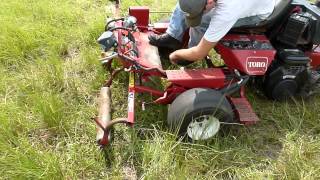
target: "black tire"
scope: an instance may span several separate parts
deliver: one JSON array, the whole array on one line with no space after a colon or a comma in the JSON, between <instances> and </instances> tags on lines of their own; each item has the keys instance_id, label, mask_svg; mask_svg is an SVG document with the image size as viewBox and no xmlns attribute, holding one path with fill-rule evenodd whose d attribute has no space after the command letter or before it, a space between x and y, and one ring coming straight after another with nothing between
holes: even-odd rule
<instances>
[{"instance_id":1,"label":"black tire","mask_svg":"<svg viewBox=\"0 0 320 180\"><path fill-rule=\"evenodd\" d=\"M212 89L202 88L195 88L186 91L179 95L173 102L169 107L168 111L168 115L167 122L172 131L180 136L185 137L189 139L193 139L187 134L187 131L189 124L199 117L205 115L212 116L217 119L221 122L226 122L230 123L234 122L234 115L233 110L229 102L224 95L223 95L218 91Z\"/></svg>"}]
</instances>

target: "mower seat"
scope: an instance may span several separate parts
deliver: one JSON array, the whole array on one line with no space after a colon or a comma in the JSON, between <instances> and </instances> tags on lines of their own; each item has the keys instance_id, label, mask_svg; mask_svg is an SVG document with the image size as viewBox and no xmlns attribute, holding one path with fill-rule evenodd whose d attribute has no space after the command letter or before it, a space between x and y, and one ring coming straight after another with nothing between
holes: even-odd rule
<instances>
[{"instance_id":1,"label":"mower seat","mask_svg":"<svg viewBox=\"0 0 320 180\"><path fill-rule=\"evenodd\" d=\"M271 27L286 14L286 12L290 6L292 0L276 0L276 4L274 10L270 16L266 19L262 21L257 24L251 24L238 27L232 29L232 31L239 31L255 29L266 29L270 27Z\"/></svg>"}]
</instances>

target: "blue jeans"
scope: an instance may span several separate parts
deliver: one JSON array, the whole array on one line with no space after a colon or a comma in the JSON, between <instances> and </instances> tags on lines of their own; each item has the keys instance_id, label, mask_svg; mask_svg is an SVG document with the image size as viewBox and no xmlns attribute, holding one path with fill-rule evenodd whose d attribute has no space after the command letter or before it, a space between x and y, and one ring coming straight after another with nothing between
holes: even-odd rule
<instances>
[{"instance_id":1,"label":"blue jeans","mask_svg":"<svg viewBox=\"0 0 320 180\"><path fill-rule=\"evenodd\" d=\"M177 2L177 4L172 15L171 16L169 26L166 32L167 33L174 38L180 41L181 42L183 38L184 33L188 28L185 22L185 17L184 13L180 8L179 4ZM202 16L202 20L200 25L196 27L190 27L189 34L190 37L188 46L191 47L195 46L199 43L207 29L209 25L211 20L211 16L207 13ZM240 27L244 25L253 25L258 23L262 21L264 19L262 19L258 16L250 16L252 17L248 17L239 19L233 27Z\"/></svg>"}]
</instances>

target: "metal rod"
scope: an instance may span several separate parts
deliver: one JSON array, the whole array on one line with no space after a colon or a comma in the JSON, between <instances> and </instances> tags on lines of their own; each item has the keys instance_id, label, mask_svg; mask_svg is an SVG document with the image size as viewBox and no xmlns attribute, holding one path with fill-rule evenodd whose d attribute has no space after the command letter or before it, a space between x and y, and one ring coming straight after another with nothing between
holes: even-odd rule
<instances>
[{"instance_id":1,"label":"metal rod","mask_svg":"<svg viewBox=\"0 0 320 180\"><path fill-rule=\"evenodd\" d=\"M171 11L151 11L148 13L152 13L165 14L171 14L173 12Z\"/></svg>"},{"instance_id":2,"label":"metal rod","mask_svg":"<svg viewBox=\"0 0 320 180\"><path fill-rule=\"evenodd\" d=\"M117 118L115 119L111 120L113 121L109 121L105 128L106 131L109 131L111 127L115 125L116 124L122 123L127 124L128 122L127 118Z\"/></svg>"},{"instance_id":3,"label":"metal rod","mask_svg":"<svg viewBox=\"0 0 320 180\"><path fill-rule=\"evenodd\" d=\"M153 95L161 97L164 95L164 92L157 90L144 86L140 86L136 85L135 88L136 91L139 92L147 92L152 94Z\"/></svg>"},{"instance_id":4,"label":"metal rod","mask_svg":"<svg viewBox=\"0 0 320 180\"><path fill-rule=\"evenodd\" d=\"M128 123L128 119L126 118L117 118L110 121L105 125L102 124L101 120L98 119L100 118L93 118L93 119L99 127L100 128L106 133L109 133L110 128L114 126L116 124L122 123L126 124Z\"/></svg>"},{"instance_id":5,"label":"metal rod","mask_svg":"<svg viewBox=\"0 0 320 180\"><path fill-rule=\"evenodd\" d=\"M124 67L120 68L117 69L112 71L114 72L112 72L110 78L106 81L105 82L104 86L106 87L110 87L112 83L113 80L118 73L124 70Z\"/></svg>"}]
</instances>

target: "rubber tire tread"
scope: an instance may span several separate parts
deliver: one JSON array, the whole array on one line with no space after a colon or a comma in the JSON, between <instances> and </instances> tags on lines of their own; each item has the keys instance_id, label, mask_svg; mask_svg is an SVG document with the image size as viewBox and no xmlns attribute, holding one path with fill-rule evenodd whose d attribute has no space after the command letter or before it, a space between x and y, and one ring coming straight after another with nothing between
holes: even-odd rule
<instances>
[{"instance_id":1,"label":"rubber tire tread","mask_svg":"<svg viewBox=\"0 0 320 180\"><path fill-rule=\"evenodd\" d=\"M227 122L231 123L235 122L233 110L231 105L225 96L220 93L219 91L211 89L205 88L196 88L185 91L181 94L173 101L171 105L170 104L168 110L167 123L168 125L174 133L178 133L179 136L183 136L187 133L187 128L192 119L193 118L200 115L211 114L215 113L215 115L220 114L222 118L218 118L220 122Z\"/></svg>"}]
</instances>

